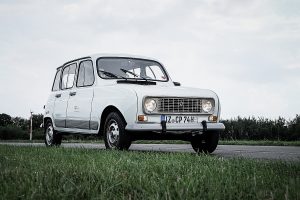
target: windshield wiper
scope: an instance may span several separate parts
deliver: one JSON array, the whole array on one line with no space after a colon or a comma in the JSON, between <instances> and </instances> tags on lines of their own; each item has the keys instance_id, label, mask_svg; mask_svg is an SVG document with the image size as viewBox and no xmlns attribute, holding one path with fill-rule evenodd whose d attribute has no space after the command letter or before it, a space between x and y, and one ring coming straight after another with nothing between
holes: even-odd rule
<instances>
[{"instance_id":1,"label":"windshield wiper","mask_svg":"<svg viewBox=\"0 0 300 200\"><path fill-rule=\"evenodd\" d=\"M130 71L122 68L119 69L125 73L129 73L133 75L134 77L138 77L138 75L133 72Z\"/></svg>"},{"instance_id":2,"label":"windshield wiper","mask_svg":"<svg viewBox=\"0 0 300 200\"><path fill-rule=\"evenodd\" d=\"M121 68L119 69L125 73L129 73L133 75L134 77L138 77L143 79L144 80L148 82L149 80L143 77L140 77L136 74L135 73L125 69Z\"/></svg>"},{"instance_id":3,"label":"windshield wiper","mask_svg":"<svg viewBox=\"0 0 300 200\"><path fill-rule=\"evenodd\" d=\"M142 79L145 81L142 81L138 79L134 78L130 80L119 80L116 82L121 83L127 83L134 84L149 85L156 85L156 82L152 81L150 81L147 79L143 77L140 77L136 74L135 73L125 69L121 68L119 69L125 73L129 73L133 75L135 77L137 77Z\"/></svg>"},{"instance_id":4,"label":"windshield wiper","mask_svg":"<svg viewBox=\"0 0 300 200\"><path fill-rule=\"evenodd\" d=\"M118 75L117 75L113 73L107 71L101 70L97 70L100 72L101 72L107 76L111 77L112 78L122 78L127 80L128 79L122 76Z\"/></svg>"}]
</instances>

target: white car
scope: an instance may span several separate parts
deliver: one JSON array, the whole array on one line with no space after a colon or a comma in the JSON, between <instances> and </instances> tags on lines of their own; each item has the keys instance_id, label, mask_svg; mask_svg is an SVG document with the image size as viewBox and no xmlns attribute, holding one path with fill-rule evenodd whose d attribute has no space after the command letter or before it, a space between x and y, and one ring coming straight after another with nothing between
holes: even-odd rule
<instances>
[{"instance_id":1,"label":"white car","mask_svg":"<svg viewBox=\"0 0 300 200\"><path fill-rule=\"evenodd\" d=\"M212 153L217 147L220 132L226 128L220 121L220 104L218 96L210 90L182 87L179 83L173 82L163 65L157 60L145 57L129 55L117 55L97 54L69 61L57 69L50 96L45 107L44 119L45 135L45 142L46 146L60 145L63 133L86 134L98 134L103 136L107 149L128 149L134 140L143 139L175 139L190 141L195 151Z\"/></svg>"}]
</instances>

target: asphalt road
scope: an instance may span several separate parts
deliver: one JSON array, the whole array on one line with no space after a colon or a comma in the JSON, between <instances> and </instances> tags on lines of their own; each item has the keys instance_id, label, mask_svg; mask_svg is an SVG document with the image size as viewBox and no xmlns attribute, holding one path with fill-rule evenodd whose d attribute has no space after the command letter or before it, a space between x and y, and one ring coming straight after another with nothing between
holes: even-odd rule
<instances>
[{"instance_id":1,"label":"asphalt road","mask_svg":"<svg viewBox=\"0 0 300 200\"><path fill-rule=\"evenodd\" d=\"M225 157L223 158L241 157L257 159L271 160L294 161L300 161L300 147L290 146L258 146L236 145L219 145L216 150L212 154L212 156ZM190 144L132 144L129 150L136 151L145 151L168 152L183 152L194 153L194 152ZM90 143L64 143L60 146L67 148L77 148L100 149L105 149L104 144ZM42 143L12 143L0 142L0 144L6 145L21 146L46 146Z\"/></svg>"}]
</instances>

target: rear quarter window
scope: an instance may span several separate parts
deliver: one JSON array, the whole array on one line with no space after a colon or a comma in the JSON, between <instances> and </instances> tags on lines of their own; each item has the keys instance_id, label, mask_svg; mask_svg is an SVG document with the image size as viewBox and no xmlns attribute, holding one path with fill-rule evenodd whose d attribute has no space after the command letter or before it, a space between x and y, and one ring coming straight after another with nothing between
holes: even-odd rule
<instances>
[{"instance_id":1,"label":"rear quarter window","mask_svg":"<svg viewBox=\"0 0 300 200\"><path fill-rule=\"evenodd\" d=\"M61 69L57 70L53 84L52 89L52 91L57 91L61 88L59 88L61 73Z\"/></svg>"}]
</instances>

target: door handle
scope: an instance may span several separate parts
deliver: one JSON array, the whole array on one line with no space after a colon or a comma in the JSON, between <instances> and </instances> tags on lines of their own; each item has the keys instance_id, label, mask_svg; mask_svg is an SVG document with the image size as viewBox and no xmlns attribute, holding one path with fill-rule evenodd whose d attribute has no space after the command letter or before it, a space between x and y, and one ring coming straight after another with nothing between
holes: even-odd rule
<instances>
[{"instance_id":1,"label":"door handle","mask_svg":"<svg viewBox=\"0 0 300 200\"><path fill-rule=\"evenodd\" d=\"M76 94L76 92L70 92L69 95L71 96L75 96Z\"/></svg>"},{"instance_id":2,"label":"door handle","mask_svg":"<svg viewBox=\"0 0 300 200\"><path fill-rule=\"evenodd\" d=\"M56 98L60 98L61 96L61 94L56 94L55 96Z\"/></svg>"}]
</instances>

